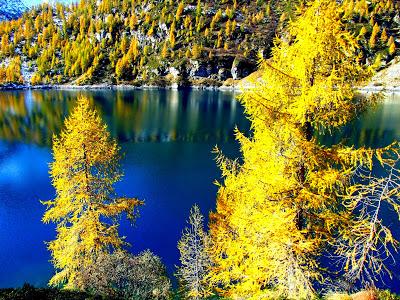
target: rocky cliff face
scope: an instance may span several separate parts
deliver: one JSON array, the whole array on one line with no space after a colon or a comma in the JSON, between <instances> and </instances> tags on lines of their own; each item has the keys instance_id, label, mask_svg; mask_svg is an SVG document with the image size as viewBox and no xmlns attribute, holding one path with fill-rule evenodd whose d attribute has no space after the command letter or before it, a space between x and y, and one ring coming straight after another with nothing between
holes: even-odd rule
<instances>
[{"instance_id":1,"label":"rocky cliff face","mask_svg":"<svg viewBox=\"0 0 400 300\"><path fill-rule=\"evenodd\" d=\"M375 74L370 83L367 89L383 89L400 91L400 56L394 59L384 68Z\"/></svg>"},{"instance_id":2,"label":"rocky cliff face","mask_svg":"<svg viewBox=\"0 0 400 300\"><path fill-rule=\"evenodd\" d=\"M21 0L0 0L0 21L15 19L19 18L22 14L27 8Z\"/></svg>"}]
</instances>

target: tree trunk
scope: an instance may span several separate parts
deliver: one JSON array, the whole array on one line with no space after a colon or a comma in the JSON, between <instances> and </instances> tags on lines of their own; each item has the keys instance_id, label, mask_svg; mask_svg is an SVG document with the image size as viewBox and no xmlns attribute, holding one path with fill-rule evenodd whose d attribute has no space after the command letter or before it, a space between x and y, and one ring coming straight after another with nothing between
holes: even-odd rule
<instances>
[{"instance_id":1,"label":"tree trunk","mask_svg":"<svg viewBox=\"0 0 400 300\"><path fill-rule=\"evenodd\" d=\"M297 209L296 220L295 219L297 229L301 230L305 228L306 224L304 215L304 211L301 203L296 204L298 205ZM311 141L311 140L313 136L313 129L311 124L312 123L308 121L303 125L302 130L305 138L307 142ZM306 173L307 171L304 162L301 162L298 175L299 180L300 184L304 184L306 180Z\"/></svg>"}]
</instances>

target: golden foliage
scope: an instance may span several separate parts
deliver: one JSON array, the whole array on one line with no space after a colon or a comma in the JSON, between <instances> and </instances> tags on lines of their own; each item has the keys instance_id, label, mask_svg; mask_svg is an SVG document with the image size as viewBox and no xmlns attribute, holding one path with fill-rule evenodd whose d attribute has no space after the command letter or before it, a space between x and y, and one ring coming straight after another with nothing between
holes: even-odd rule
<instances>
[{"instance_id":1,"label":"golden foliage","mask_svg":"<svg viewBox=\"0 0 400 300\"><path fill-rule=\"evenodd\" d=\"M396 51L396 47L393 36L392 35L389 39L388 43L389 49L389 53L390 55L394 55Z\"/></svg>"},{"instance_id":2,"label":"golden foliage","mask_svg":"<svg viewBox=\"0 0 400 300\"><path fill-rule=\"evenodd\" d=\"M0 84L7 83L23 83L23 78L21 72L21 60L20 55L16 57L12 58L7 66L1 66L0 64Z\"/></svg>"},{"instance_id":3,"label":"golden foliage","mask_svg":"<svg viewBox=\"0 0 400 300\"><path fill-rule=\"evenodd\" d=\"M371 48L375 48L377 39L377 36L380 31L380 28L378 24L376 22L373 27L372 33L369 41L369 44Z\"/></svg>"},{"instance_id":4,"label":"golden foliage","mask_svg":"<svg viewBox=\"0 0 400 300\"><path fill-rule=\"evenodd\" d=\"M210 282L222 295L236 299L275 299L282 297L293 299L313 298L314 294L313 282L323 280L318 260L327 245L334 243L338 235L349 233L343 224L349 225L352 216L342 205L351 185L354 173L360 165L371 169L375 151L338 145L330 147L319 145L313 134L322 130L328 131L347 123L366 107L376 102L374 98L355 98L353 86L360 84L372 74L372 70L363 68L360 63L357 40L347 30L341 21L342 7L336 1L314 0L302 8L300 17L290 23L288 28L290 35L286 40L277 40L271 61L261 60L262 77L250 83L255 88L248 88L239 98L251 122L252 137L246 137L237 129L236 136L241 148L243 163L227 160L219 153L218 160L224 179L218 191L216 212L211 214L210 221L214 267L209 275Z\"/></svg>"},{"instance_id":5,"label":"golden foliage","mask_svg":"<svg viewBox=\"0 0 400 300\"><path fill-rule=\"evenodd\" d=\"M166 42L165 42L162 49L161 53L161 57L164 59L168 57L168 46Z\"/></svg>"},{"instance_id":6,"label":"golden foliage","mask_svg":"<svg viewBox=\"0 0 400 300\"><path fill-rule=\"evenodd\" d=\"M195 44L192 46L191 53L191 57L194 59L196 59L200 57L202 52L202 47L197 44Z\"/></svg>"},{"instance_id":7,"label":"golden foliage","mask_svg":"<svg viewBox=\"0 0 400 300\"><path fill-rule=\"evenodd\" d=\"M54 160L49 167L53 185L56 190L56 199L43 203L48 207L43 217L43 223L53 222L57 225L57 238L53 241L49 242L48 247L52 255L52 260L57 272L50 281L50 285L62 285L66 288L80 288L83 284L80 274L83 269L91 264L100 253L107 253L120 248L126 244L118 234L118 225L116 217L125 212L130 219L134 219L137 206L143 203L135 198L115 198L113 184L120 180L123 175L119 167L118 144L111 139L106 126L102 122L96 111L90 109L88 99L81 97L78 101L75 109L65 122L65 128L58 137L54 137L53 144L53 154Z\"/></svg>"},{"instance_id":8,"label":"golden foliage","mask_svg":"<svg viewBox=\"0 0 400 300\"><path fill-rule=\"evenodd\" d=\"M182 14L185 7L185 5L183 1L181 2L180 2L177 8L175 19L178 21L180 18Z\"/></svg>"}]
</instances>

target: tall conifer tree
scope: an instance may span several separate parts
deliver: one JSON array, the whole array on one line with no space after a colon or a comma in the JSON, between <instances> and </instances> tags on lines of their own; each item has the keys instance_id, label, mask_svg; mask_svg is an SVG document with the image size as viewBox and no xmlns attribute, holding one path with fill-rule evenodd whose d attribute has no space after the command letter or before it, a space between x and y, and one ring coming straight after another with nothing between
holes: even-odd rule
<instances>
[{"instance_id":1,"label":"tall conifer tree","mask_svg":"<svg viewBox=\"0 0 400 300\"><path fill-rule=\"evenodd\" d=\"M336 1L314 0L301 7L301 15L288 25L289 36L276 42L271 61L261 61L262 77L252 82L254 88L245 91L240 98L252 125L252 137L247 137L237 130L236 136L240 144L244 162L226 160L222 155L218 157L224 180L218 192L216 212L211 215L210 225L214 266L209 276L210 280L223 295L236 299L276 299L280 297L295 299L311 298L314 294L313 282L324 280L318 260L327 247L341 237L351 244L351 230L358 226L348 203L352 202L350 194L357 195L362 189L351 181L359 167L371 168L373 155L377 154L379 160L387 149L373 150L336 145L331 147L320 145L314 135L319 132L329 131L349 122L361 111L376 101L371 98L354 99L354 87L370 76L371 72L360 64L357 41L346 29L341 20L342 8ZM350 257L349 248L342 247L339 254Z\"/></svg>"},{"instance_id":2,"label":"tall conifer tree","mask_svg":"<svg viewBox=\"0 0 400 300\"><path fill-rule=\"evenodd\" d=\"M133 220L135 216L135 209L143 202L133 198L115 198L114 183L120 181L123 175L119 163L119 148L115 140L111 139L107 126L103 123L95 110L90 110L88 98L80 97L77 102L75 109L65 122L65 128L58 137L54 137L53 144L53 154L54 160L50 166L50 172L53 184L56 190L56 199L44 203L48 207L43 217L43 223L54 222L57 228L57 238L53 241L49 242L48 247L52 255L52 260L57 272L50 281L50 285L62 285L66 288L80 288L83 284L80 274L87 266L91 265L100 254L110 253L114 250L122 248L126 243L119 235L117 217L122 213L126 213L128 217Z\"/></svg>"}]
</instances>

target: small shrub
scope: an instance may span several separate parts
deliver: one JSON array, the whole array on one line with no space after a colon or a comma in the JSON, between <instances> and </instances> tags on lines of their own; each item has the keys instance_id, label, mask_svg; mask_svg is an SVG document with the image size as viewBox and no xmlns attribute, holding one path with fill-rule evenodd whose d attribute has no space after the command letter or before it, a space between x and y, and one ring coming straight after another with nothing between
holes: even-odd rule
<instances>
[{"instance_id":1,"label":"small shrub","mask_svg":"<svg viewBox=\"0 0 400 300\"><path fill-rule=\"evenodd\" d=\"M144 300L157 299L169 299L171 285L170 281L166 275L166 270L159 257L148 250L134 256L124 251L117 251L112 254L106 254L99 256L91 267L83 270L83 283L87 292L93 294L116 297L126 299Z\"/></svg>"}]
</instances>

